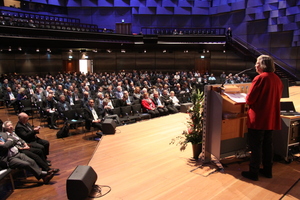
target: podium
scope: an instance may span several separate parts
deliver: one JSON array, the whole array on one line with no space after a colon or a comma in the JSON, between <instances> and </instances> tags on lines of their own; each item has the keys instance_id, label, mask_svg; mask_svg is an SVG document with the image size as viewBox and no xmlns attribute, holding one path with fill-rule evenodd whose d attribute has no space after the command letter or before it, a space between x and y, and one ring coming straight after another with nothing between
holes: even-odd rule
<instances>
[{"instance_id":1,"label":"podium","mask_svg":"<svg viewBox=\"0 0 300 200\"><path fill-rule=\"evenodd\" d=\"M247 124L246 126L247 118L247 105L244 103L238 103L234 101L224 94L221 85L206 85L204 89L205 95L204 120L204 130L202 150L202 159L205 163L211 161L211 155L213 155L216 159L220 160L223 158L228 157L234 155L239 151L246 148L247 144ZM250 88L251 83L243 83L239 84L229 84L224 86L226 93L226 87L231 92L243 93L247 93Z\"/></svg>"},{"instance_id":2,"label":"podium","mask_svg":"<svg viewBox=\"0 0 300 200\"><path fill-rule=\"evenodd\" d=\"M128 34L128 35L132 34L132 24L130 23L116 23L115 26L116 33L121 34Z\"/></svg>"}]
</instances>

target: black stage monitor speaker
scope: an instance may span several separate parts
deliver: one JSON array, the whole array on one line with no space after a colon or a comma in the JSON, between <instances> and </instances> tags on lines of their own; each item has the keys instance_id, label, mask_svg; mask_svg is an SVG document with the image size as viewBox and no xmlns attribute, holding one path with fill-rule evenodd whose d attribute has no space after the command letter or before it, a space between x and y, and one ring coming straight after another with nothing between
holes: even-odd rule
<instances>
[{"instance_id":1,"label":"black stage monitor speaker","mask_svg":"<svg viewBox=\"0 0 300 200\"><path fill-rule=\"evenodd\" d=\"M93 169L89 166L82 166L80 165L76 167L76 168L69 177L66 184L67 196L69 200L82 200L86 199L89 195L97 179L97 175Z\"/></svg>"},{"instance_id":2,"label":"black stage monitor speaker","mask_svg":"<svg viewBox=\"0 0 300 200\"><path fill-rule=\"evenodd\" d=\"M114 120L112 119L105 119L102 124L102 130L103 134L114 134L115 132L116 124Z\"/></svg>"}]
</instances>

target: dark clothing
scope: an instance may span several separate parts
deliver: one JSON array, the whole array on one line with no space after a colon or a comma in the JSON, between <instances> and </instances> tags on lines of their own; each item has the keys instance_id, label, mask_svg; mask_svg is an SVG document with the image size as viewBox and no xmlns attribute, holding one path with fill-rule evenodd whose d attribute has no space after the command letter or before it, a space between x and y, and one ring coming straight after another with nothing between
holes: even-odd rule
<instances>
[{"instance_id":1,"label":"dark clothing","mask_svg":"<svg viewBox=\"0 0 300 200\"><path fill-rule=\"evenodd\" d=\"M47 114L48 118L48 123L49 127L53 127L55 124L58 117L58 112L55 111L51 112L47 111L48 109L52 109L51 110L56 108L56 103L53 98L52 100L45 99L42 104L42 107L43 111Z\"/></svg>"},{"instance_id":2,"label":"dark clothing","mask_svg":"<svg viewBox=\"0 0 300 200\"><path fill-rule=\"evenodd\" d=\"M262 130L248 129L248 141L251 152L251 155L249 167L249 171L254 174L258 174L259 173L259 169L261 162L262 162L264 170L270 173L272 172L273 154L273 146L272 137L273 131L269 130L263 131L265 130Z\"/></svg>"},{"instance_id":3,"label":"dark clothing","mask_svg":"<svg viewBox=\"0 0 300 200\"><path fill-rule=\"evenodd\" d=\"M87 130L90 130L91 127L94 127L100 130L102 130L102 124L100 123L91 122L94 120L94 115L93 117L92 111L89 106L88 106L84 108L84 112L85 126ZM100 109L94 108L95 111L98 117L98 119L102 119L102 115L103 115L101 110Z\"/></svg>"},{"instance_id":4,"label":"dark clothing","mask_svg":"<svg viewBox=\"0 0 300 200\"><path fill-rule=\"evenodd\" d=\"M36 134L38 133L32 129L34 128L28 123L27 124L23 124L20 122L18 122L16 125L15 129L15 133L28 144L32 147L41 149L43 151L44 155L49 155L49 149L50 143L46 140L39 138Z\"/></svg>"},{"instance_id":5,"label":"dark clothing","mask_svg":"<svg viewBox=\"0 0 300 200\"><path fill-rule=\"evenodd\" d=\"M42 172L34 160L28 157L24 154L17 151L13 153L12 148L14 148L16 142L13 138L9 137L8 137L7 133L0 133L0 137L2 138L5 143L4 144L0 144L0 160L6 162L9 167L12 168L16 168L25 169L29 171L39 180L42 176Z\"/></svg>"}]
</instances>

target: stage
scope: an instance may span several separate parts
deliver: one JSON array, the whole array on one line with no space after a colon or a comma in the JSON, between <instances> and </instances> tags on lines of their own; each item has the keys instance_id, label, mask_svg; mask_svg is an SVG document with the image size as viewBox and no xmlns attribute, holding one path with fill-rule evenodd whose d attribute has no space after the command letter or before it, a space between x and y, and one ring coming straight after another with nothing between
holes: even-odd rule
<instances>
[{"instance_id":1,"label":"stage","mask_svg":"<svg viewBox=\"0 0 300 200\"><path fill-rule=\"evenodd\" d=\"M184 113L179 113L163 117L148 120L128 125L117 127L116 134L103 136L101 141L99 142L91 159L88 165L94 169L98 176L96 183L98 185L108 185L112 190L102 198L105 199L126 199L130 200L161 199L197 199L266 199L300 199L300 183L296 181L300 178L300 165L299 161L295 161L290 164L286 164L283 162L275 162L274 166L273 179L268 179L261 176L259 181L251 181L246 179L241 176L241 171L248 170L248 161L244 162L230 163L235 160L222 160L230 164L225 168L224 172L216 171L210 174L204 176L199 167L201 163L192 160L192 149L190 143L185 151L180 151L178 146L169 144L172 138L180 135L182 131L186 129L186 122L188 115ZM103 187L102 195L109 189Z\"/></svg>"}]
</instances>

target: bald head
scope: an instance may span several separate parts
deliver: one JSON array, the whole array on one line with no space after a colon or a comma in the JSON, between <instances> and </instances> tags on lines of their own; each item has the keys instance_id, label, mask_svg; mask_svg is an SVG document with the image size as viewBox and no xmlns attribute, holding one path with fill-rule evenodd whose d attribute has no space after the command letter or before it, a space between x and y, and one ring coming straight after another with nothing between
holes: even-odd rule
<instances>
[{"instance_id":1,"label":"bald head","mask_svg":"<svg viewBox=\"0 0 300 200\"><path fill-rule=\"evenodd\" d=\"M27 114L23 112L21 112L18 116L19 121L24 124L27 123L27 122L29 118Z\"/></svg>"}]
</instances>

